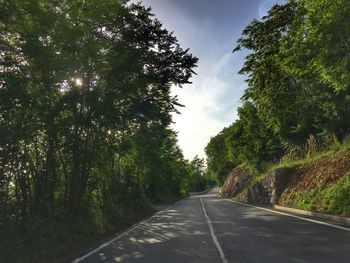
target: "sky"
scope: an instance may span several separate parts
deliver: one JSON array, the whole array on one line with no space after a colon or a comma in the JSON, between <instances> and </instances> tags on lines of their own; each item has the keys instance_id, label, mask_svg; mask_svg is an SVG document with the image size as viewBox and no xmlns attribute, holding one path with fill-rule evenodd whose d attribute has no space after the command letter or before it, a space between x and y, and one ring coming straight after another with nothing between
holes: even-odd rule
<instances>
[{"instance_id":1,"label":"sky","mask_svg":"<svg viewBox=\"0 0 350 263\"><path fill-rule=\"evenodd\" d=\"M163 24L166 29L173 31L183 49L190 48L190 53L199 58L198 66L194 71L198 74L191 78L192 84L184 85L183 88L173 87L172 94L177 95L180 103L186 106L178 109L182 114L174 114L172 128L178 132L178 139L179 145L187 159L191 159L197 155L201 158L205 158L204 148L212 137L219 133L223 128L229 126L237 117L237 109L240 105L240 99L248 85L244 82L246 77L237 73L243 64L247 51L232 53L235 44L245 26L249 24L254 18L260 18L265 15L271 6L277 3L283 3L285 0L140 0L143 4L152 8L152 12Z\"/></svg>"}]
</instances>

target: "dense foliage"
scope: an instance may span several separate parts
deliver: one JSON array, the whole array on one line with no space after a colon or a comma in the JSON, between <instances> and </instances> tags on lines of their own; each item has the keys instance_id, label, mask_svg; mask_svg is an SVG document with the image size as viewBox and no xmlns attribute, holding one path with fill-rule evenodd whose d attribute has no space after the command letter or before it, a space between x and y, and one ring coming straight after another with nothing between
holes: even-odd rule
<instances>
[{"instance_id":1,"label":"dense foliage","mask_svg":"<svg viewBox=\"0 0 350 263\"><path fill-rule=\"evenodd\" d=\"M109 224L115 224L132 209L141 209L147 206L147 200L156 201L166 196L184 196L194 187L191 176L195 174L197 164L185 160L177 144L176 133L169 128L172 113L176 112L177 98L170 95L171 87L188 84L198 59L181 48L173 34L168 32L152 14L150 9L140 5L117 0L95 1L64 0L60 1L30 0L1 1L0 12L0 211L0 224L29 218L35 216L40 218L75 216L95 216L102 233Z\"/></svg>"},{"instance_id":2,"label":"dense foliage","mask_svg":"<svg viewBox=\"0 0 350 263\"><path fill-rule=\"evenodd\" d=\"M235 166L245 163L259 170L264 170L267 163L276 161L282 158L293 158L307 154L319 148L325 147L333 142L341 143L350 131L350 121L349 114L350 106L349 43L350 39L348 14L350 9L350 1L302 0L291 0L283 5L274 5L269 11L267 15L258 20L253 21L242 31L242 36L237 42L234 52L244 49L250 50L245 62L239 73L247 76L248 87L245 91L242 100L242 105L238 112L239 118L227 128L211 139L206 148L206 153L208 157L208 167L210 172L219 176L221 180L226 176L227 171Z\"/></svg>"}]
</instances>

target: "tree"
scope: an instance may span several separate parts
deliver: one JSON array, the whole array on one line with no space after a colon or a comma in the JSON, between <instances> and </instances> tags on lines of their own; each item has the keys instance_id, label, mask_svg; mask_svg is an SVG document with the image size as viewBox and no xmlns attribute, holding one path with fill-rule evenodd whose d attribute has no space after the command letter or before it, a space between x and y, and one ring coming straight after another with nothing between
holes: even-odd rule
<instances>
[{"instance_id":1,"label":"tree","mask_svg":"<svg viewBox=\"0 0 350 263\"><path fill-rule=\"evenodd\" d=\"M224 131L225 137L225 144L229 158L233 163L240 164L246 163L262 171L266 162L271 162L277 160L282 154L281 144L278 138L274 135L272 130L262 121L258 114L256 107L251 102L246 102L242 107L238 109L238 113L239 119Z\"/></svg>"},{"instance_id":2,"label":"tree","mask_svg":"<svg viewBox=\"0 0 350 263\"><path fill-rule=\"evenodd\" d=\"M243 37L239 40L234 52L241 50L243 48L248 48L251 52L246 58L244 65L239 73L248 75L248 87L243 96L243 100L253 102L264 122L271 128L274 133L288 143L295 144L299 144L304 143L304 137L313 132L313 127L309 124L307 115L303 114L305 110L305 96L302 88L293 76L283 71L276 59L280 49L282 36L286 34L296 15L297 9L296 5L292 3L283 5L276 5L272 7L267 16L263 17L260 21L256 20L246 27L243 32Z\"/></svg>"},{"instance_id":3,"label":"tree","mask_svg":"<svg viewBox=\"0 0 350 263\"><path fill-rule=\"evenodd\" d=\"M176 134L169 129L172 113L177 111L178 101L170 93L170 88L188 83L198 59L181 48L173 34L168 32L152 14L150 8L118 0L96 1L52 1L12 0L1 3L1 38L0 127L1 131L0 152L0 187L5 190L4 202L14 209L9 213L18 218L35 214L45 217L56 215L58 210L62 214L86 215L92 211L91 204L107 214L109 205L117 210L121 206L127 206L133 197L143 203L147 198L158 197L169 191L174 195L186 194L186 180L180 172L187 168L177 144ZM155 193L148 191L150 184L155 185Z\"/></svg>"},{"instance_id":4,"label":"tree","mask_svg":"<svg viewBox=\"0 0 350 263\"><path fill-rule=\"evenodd\" d=\"M313 0L309 1L301 0L300 3L303 9L303 23L301 23L299 29L303 36L302 41L307 44L308 48L310 69L318 75L324 83L329 85L337 91L344 91L349 89L350 81L350 77L348 73L350 66L350 58L348 46L348 42L350 37L349 32L350 21L347 16L350 10L350 2L345 0L335 1L321 1Z\"/></svg>"},{"instance_id":5,"label":"tree","mask_svg":"<svg viewBox=\"0 0 350 263\"><path fill-rule=\"evenodd\" d=\"M238 111L239 119L212 138L207 147L208 165L209 169L223 178L229 169L222 169L227 164L236 166L246 163L263 170L267 162L272 162L289 153L297 153L302 156L306 142L311 135L316 135L321 148L331 143L329 137L341 142L350 133L350 120L347 113L350 108L350 94L347 87L349 83L347 71L348 63L345 44L349 42L349 35L345 32L348 26L347 14L350 4L346 1L298 1L292 0L283 5L275 5L269 10L267 15L258 20L254 20L242 31L242 36L237 42L234 53L246 48L250 53L246 56L244 64L239 73L247 76L248 87L242 96L243 105ZM219 175L219 169L226 171Z\"/></svg>"},{"instance_id":6,"label":"tree","mask_svg":"<svg viewBox=\"0 0 350 263\"><path fill-rule=\"evenodd\" d=\"M233 163L229 160L228 155L227 148L225 144L225 129L217 135L211 138L209 142L205 148L205 152L207 156L207 160L208 172L214 175L214 177L218 180L220 184L223 184L225 178L229 171L231 171L234 166L239 164L237 163Z\"/></svg>"}]
</instances>

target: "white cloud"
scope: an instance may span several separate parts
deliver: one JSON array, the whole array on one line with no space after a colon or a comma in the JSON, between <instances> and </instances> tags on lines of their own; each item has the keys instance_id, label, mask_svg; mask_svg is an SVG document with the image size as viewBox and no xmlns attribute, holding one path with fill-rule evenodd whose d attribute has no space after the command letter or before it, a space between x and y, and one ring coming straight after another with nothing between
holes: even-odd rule
<instances>
[{"instance_id":1,"label":"white cloud","mask_svg":"<svg viewBox=\"0 0 350 263\"><path fill-rule=\"evenodd\" d=\"M231 52L221 57L217 63L210 68L202 68L201 73L193 79L193 85L182 89L174 88L172 93L178 96L181 103L187 106L180 109L182 115L174 115L174 121L173 128L179 132L178 137L180 145L184 153L186 158L192 159L196 154L203 158L205 157L204 148L209 141L210 137L214 136L226 126L230 124L236 117L236 110L234 103L231 81L226 81L221 75L227 68L231 68L232 58ZM231 93L232 97L227 98Z\"/></svg>"},{"instance_id":2,"label":"white cloud","mask_svg":"<svg viewBox=\"0 0 350 263\"><path fill-rule=\"evenodd\" d=\"M141 0L147 5L152 5L153 11L160 20L169 31L173 31L183 48L190 48L190 52L195 56L199 57L199 61L198 68L195 69L198 75L194 76L192 80L193 84L184 86L183 89L176 87L172 88L172 94L178 96L180 103L186 106L178 109L182 114L174 114L173 119L175 123L172 126L174 130L178 132L178 136L179 144L186 158L191 160L196 154L205 159L204 149L212 136L214 136L226 126L230 125L237 117L236 110L238 106L240 98L246 86L243 77L236 74L240 67L243 60L243 54L231 53L236 39L238 39L241 30L240 27L229 23L224 25L216 23L215 17L211 17L195 16L189 13L174 1L154 0ZM137 3L138 0L131 0ZM247 21L251 18L247 17Z\"/></svg>"}]
</instances>

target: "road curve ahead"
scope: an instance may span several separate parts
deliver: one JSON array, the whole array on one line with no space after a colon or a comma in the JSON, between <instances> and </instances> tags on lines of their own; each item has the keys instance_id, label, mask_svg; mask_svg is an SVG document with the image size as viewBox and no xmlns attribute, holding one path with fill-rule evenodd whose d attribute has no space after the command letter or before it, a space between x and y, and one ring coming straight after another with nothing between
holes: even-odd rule
<instances>
[{"instance_id":1,"label":"road curve ahead","mask_svg":"<svg viewBox=\"0 0 350 263\"><path fill-rule=\"evenodd\" d=\"M218 190L217 188L204 195L187 198L159 213L87 254L83 255L74 261L87 263L96 262L135 262L146 263L164 262L168 263L199 262L232 262L253 263L251 262L282 263L293 262L297 263L322 262L333 263L350 262L350 229L341 229L257 208L217 198L216 194Z\"/></svg>"}]
</instances>

